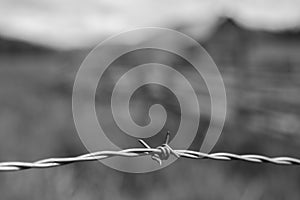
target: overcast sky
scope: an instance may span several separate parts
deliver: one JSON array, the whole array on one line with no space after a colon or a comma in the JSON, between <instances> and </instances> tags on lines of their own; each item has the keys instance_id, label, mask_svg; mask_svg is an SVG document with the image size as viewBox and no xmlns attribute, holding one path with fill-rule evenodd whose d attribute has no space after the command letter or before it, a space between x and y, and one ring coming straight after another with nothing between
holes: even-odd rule
<instances>
[{"instance_id":1,"label":"overcast sky","mask_svg":"<svg viewBox=\"0 0 300 200\"><path fill-rule=\"evenodd\" d=\"M253 29L262 29L273 31L299 28L300 22L300 0L183 0L123 0L119 1L107 0L86 0L82 1L66 0L0 0L0 35L7 37L14 38L58 48L70 49L94 46L103 39L113 34L132 28L147 26L155 26L173 28L173 27L182 26L186 27L186 32L199 37L206 34L215 27L220 17L228 17L233 19L242 26Z\"/></svg>"}]
</instances>

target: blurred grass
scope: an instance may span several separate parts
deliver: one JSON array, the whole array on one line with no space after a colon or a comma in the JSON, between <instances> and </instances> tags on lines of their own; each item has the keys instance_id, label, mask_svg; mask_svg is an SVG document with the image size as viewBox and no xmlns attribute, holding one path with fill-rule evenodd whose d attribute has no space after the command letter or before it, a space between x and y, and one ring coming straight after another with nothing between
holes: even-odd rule
<instances>
[{"instance_id":1,"label":"blurred grass","mask_svg":"<svg viewBox=\"0 0 300 200\"><path fill-rule=\"evenodd\" d=\"M266 164L252 164L235 161L229 162L204 160L200 161L181 159L174 164L160 171L137 175L118 172L96 162L81 163L50 169L25 171L10 173L0 173L0 189L1 199L194 199L240 199L244 200L253 199L300 199L300 172L299 167L285 167ZM273 34L262 32L246 31L229 22L220 28L204 45L217 64L224 78L228 96L228 116L224 131L214 151L226 151L238 153L257 153L272 156L287 155L300 157L299 151L299 120L300 116L299 89L299 73L300 56L295 51L300 49L300 35L295 32L291 40L290 33ZM72 85L81 62L88 51L59 52L12 41L2 40L0 50L0 161L18 160L31 161L46 157L78 155L86 151L79 139L73 123L71 105ZM178 113L173 111L174 119Z\"/></svg>"}]
</instances>

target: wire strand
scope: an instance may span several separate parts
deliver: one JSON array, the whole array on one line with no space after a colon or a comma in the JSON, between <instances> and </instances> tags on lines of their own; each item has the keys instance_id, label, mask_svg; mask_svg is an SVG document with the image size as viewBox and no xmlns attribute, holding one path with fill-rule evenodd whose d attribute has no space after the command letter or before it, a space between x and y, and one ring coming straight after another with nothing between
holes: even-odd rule
<instances>
[{"instance_id":1,"label":"wire strand","mask_svg":"<svg viewBox=\"0 0 300 200\"><path fill-rule=\"evenodd\" d=\"M91 153L86 154L74 157L56 158L50 158L41 160L34 162L0 162L0 171L17 171L29 169L34 168L47 168L56 167L64 165L78 162L93 161L107 159L113 157L132 157L151 156L153 160L159 161L168 159L171 154L176 155L180 158L199 159L207 159L229 161L233 160L237 160L256 163L270 163L280 165L300 165L300 159L289 157L269 157L261 155L241 155L230 153L221 152L219 153L212 153L208 154L195 151L187 150L173 150L169 145L165 146L163 145L156 148L141 148L133 148L117 151L102 151Z\"/></svg>"},{"instance_id":2,"label":"wire strand","mask_svg":"<svg viewBox=\"0 0 300 200\"><path fill-rule=\"evenodd\" d=\"M167 132L165 140L163 144L155 148L151 148L144 140L140 139L138 140L145 148L134 148L126 149L118 151L100 151L92 153L89 153L74 157L56 158L50 158L41 160L34 162L0 162L0 172L7 171L17 171L35 168L47 168L56 167L64 165L78 162L93 161L107 159L113 157L133 157L150 156L153 160L157 162L161 165L163 160L167 160L172 155L178 158L201 159L223 160L224 161L237 160L250 162L257 163L270 163L280 165L300 165L300 159L289 157L268 157L261 155L241 155L229 153L222 152L218 153L203 153L195 151L189 150L174 150L168 145L170 137L170 132Z\"/></svg>"}]
</instances>

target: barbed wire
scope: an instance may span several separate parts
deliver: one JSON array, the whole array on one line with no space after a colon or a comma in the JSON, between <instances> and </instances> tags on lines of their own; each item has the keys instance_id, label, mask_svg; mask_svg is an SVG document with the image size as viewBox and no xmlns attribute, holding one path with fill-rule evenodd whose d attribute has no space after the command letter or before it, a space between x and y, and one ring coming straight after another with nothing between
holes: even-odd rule
<instances>
[{"instance_id":1,"label":"barbed wire","mask_svg":"<svg viewBox=\"0 0 300 200\"><path fill-rule=\"evenodd\" d=\"M74 157L56 158L50 158L41 160L34 162L0 162L0 171L17 171L29 169L34 168L47 168L56 167L64 165L78 162L93 161L106 159L117 156L122 157L132 157L151 156L152 159L156 161L161 165L162 164L162 160L166 160L172 155L178 158L201 159L223 160L224 161L238 160L256 163L270 163L280 165L300 165L300 159L289 157L269 157L261 155L241 155L230 153L223 152L215 153L204 153L196 151L188 150L175 150L171 148L168 144L169 140L169 132L166 137L165 142L160 146L156 148L151 148L144 140L138 140L145 148L133 148L117 151L102 151L91 153L86 154Z\"/></svg>"}]
</instances>

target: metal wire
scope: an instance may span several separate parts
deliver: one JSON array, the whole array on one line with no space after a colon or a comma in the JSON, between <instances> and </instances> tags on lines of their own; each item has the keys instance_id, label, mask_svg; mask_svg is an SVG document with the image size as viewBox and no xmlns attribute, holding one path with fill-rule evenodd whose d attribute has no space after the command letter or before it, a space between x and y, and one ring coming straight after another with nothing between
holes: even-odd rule
<instances>
[{"instance_id":1,"label":"metal wire","mask_svg":"<svg viewBox=\"0 0 300 200\"><path fill-rule=\"evenodd\" d=\"M203 153L195 151L187 150L174 150L166 143L156 148L151 148L147 143L142 140L138 140L146 147L144 148L135 148L127 149L119 151L102 151L91 153L86 154L79 156L74 157L58 158L50 158L41 160L34 162L0 162L0 171L17 171L29 169L34 168L47 168L56 167L68 164L79 162L101 160L106 159L117 156L124 157L130 157L151 156L151 158L161 164L162 160L167 160L171 154L179 158L202 159L222 160L224 161L237 160L258 163L270 163L280 165L300 165L300 159L289 157L273 157L273 158L260 155L240 155L229 153Z\"/></svg>"}]
</instances>

